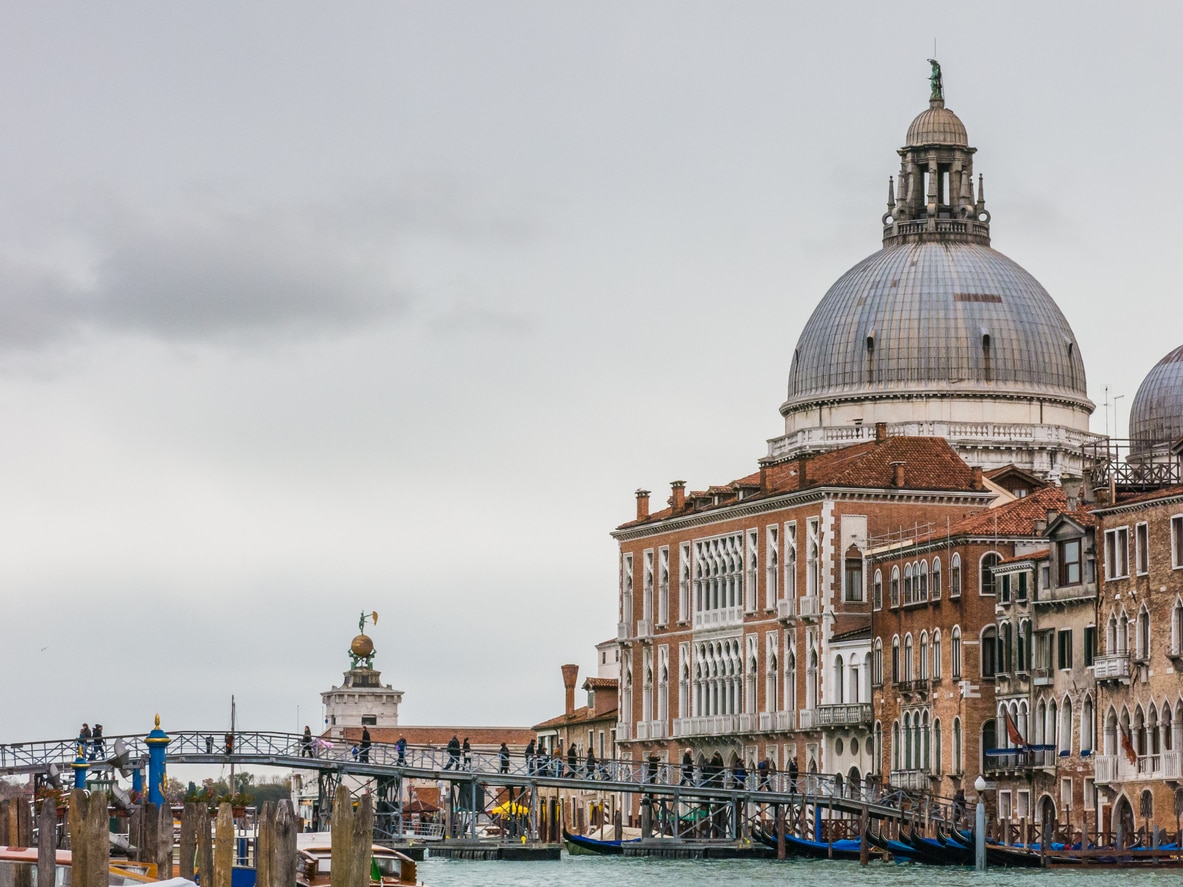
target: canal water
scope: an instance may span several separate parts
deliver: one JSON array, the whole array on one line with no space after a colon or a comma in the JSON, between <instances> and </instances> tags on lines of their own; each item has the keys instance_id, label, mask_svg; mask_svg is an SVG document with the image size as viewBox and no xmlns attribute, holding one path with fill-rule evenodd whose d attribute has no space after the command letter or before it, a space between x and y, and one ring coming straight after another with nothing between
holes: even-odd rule
<instances>
[{"instance_id":1,"label":"canal water","mask_svg":"<svg viewBox=\"0 0 1183 887\"><path fill-rule=\"evenodd\" d=\"M584 856L570 857L565 854L560 861L541 862L475 861L431 858L419 864L419 880L430 887L630 887L684 887L748 885L790 885L797 887L938 887L1078 887L1111 887L1128 877L1136 878L1137 887L1178 887L1181 881L1179 870L1121 872L1103 869L993 869L981 876L969 869L875 862L863 868L856 862L813 860L675 860Z\"/></svg>"}]
</instances>

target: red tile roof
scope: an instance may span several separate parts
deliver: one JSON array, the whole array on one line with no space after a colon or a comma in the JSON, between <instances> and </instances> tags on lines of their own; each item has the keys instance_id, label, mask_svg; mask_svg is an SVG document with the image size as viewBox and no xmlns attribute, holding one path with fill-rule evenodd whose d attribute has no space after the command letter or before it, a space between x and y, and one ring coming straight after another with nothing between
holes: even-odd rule
<instances>
[{"instance_id":1,"label":"red tile roof","mask_svg":"<svg viewBox=\"0 0 1183 887\"><path fill-rule=\"evenodd\" d=\"M903 463L904 480L902 489L941 491L973 491L974 473L960 458L944 438L893 436L881 441L866 441L813 456L805 460L795 460L767 466L763 473L768 489L760 489L761 472L756 472L724 485L711 486L708 491L687 493L687 504L681 513L699 512L734 504L737 498L730 493L755 488L758 492L745 494L744 502L822 486L852 488L893 489L894 463ZM618 530L667 520L676 515L670 507L649 514L648 518L626 522ZM807 481L802 484L800 475L803 464ZM709 501L717 496L721 499L718 506Z\"/></svg>"},{"instance_id":2,"label":"red tile roof","mask_svg":"<svg viewBox=\"0 0 1183 887\"><path fill-rule=\"evenodd\" d=\"M1023 555L1017 555L1002 559L999 563L1000 565L1019 562L1044 560L1050 558L1050 549L1042 549L1038 551Z\"/></svg>"},{"instance_id":3,"label":"red tile roof","mask_svg":"<svg viewBox=\"0 0 1183 887\"><path fill-rule=\"evenodd\" d=\"M547 729L555 727L562 727L582 723L588 723L603 720L611 720L614 724L616 721L617 709L615 708L597 714L587 706L582 706L569 715L565 714L549 719L534 726L533 730Z\"/></svg>"},{"instance_id":4,"label":"red tile roof","mask_svg":"<svg viewBox=\"0 0 1183 887\"><path fill-rule=\"evenodd\" d=\"M608 688L617 689L619 685L618 679L612 678L587 677L583 685L584 688Z\"/></svg>"},{"instance_id":5,"label":"red tile roof","mask_svg":"<svg viewBox=\"0 0 1183 887\"><path fill-rule=\"evenodd\" d=\"M951 525L948 529L929 533L916 541L920 542L962 536L1031 537L1037 535L1035 522L1045 520L1049 511L1060 512L1086 527L1096 526L1096 519L1086 507L1079 505L1076 511L1067 512L1067 501L1062 489L1055 486L1049 486L996 508L976 512Z\"/></svg>"},{"instance_id":6,"label":"red tile roof","mask_svg":"<svg viewBox=\"0 0 1183 887\"><path fill-rule=\"evenodd\" d=\"M1131 495L1127 497L1121 496L1114 506L1105 506L1108 507L1118 507L1132 504L1136 504L1183 495L1183 486L1172 486L1153 491Z\"/></svg>"}]
</instances>

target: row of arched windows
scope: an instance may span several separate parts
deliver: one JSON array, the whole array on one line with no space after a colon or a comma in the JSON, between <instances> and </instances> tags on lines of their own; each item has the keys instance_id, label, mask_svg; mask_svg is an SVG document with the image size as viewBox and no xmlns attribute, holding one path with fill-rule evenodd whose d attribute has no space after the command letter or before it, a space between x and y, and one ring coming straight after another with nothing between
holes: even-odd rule
<instances>
[{"instance_id":1,"label":"row of arched windows","mask_svg":"<svg viewBox=\"0 0 1183 887\"><path fill-rule=\"evenodd\" d=\"M945 664L942 632L937 628L930 633L923 629L915 640L910 631L901 638L898 634L892 637L889 678L892 683L909 682L915 680L943 680ZM962 675L962 639L960 627L955 625L950 634L950 672L953 680L960 680ZM883 642L881 638L876 638L873 644L871 664L873 686L882 686L884 681Z\"/></svg>"},{"instance_id":2,"label":"row of arched windows","mask_svg":"<svg viewBox=\"0 0 1183 887\"><path fill-rule=\"evenodd\" d=\"M888 578L889 607L907 606L940 599L943 591L941 558L935 555L931 560L921 559L899 566L892 566ZM998 552L989 552L983 555L979 563L979 593L983 596L995 595L995 578L992 569L1002 560ZM949 559L949 597L954 598L960 597L962 590L962 567L960 553L954 552ZM879 568L875 572L872 582L872 599L875 610L883 606L884 572Z\"/></svg>"},{"instance_id":3,"label":"row of arched windows","mask_svg":"<svg viewBox=\"0 0 1183 887\"><path fill-rule=\"evenodd\" d=\"M892 724L890 756L892 771L905 771L918 770L933 774L945 773L942 724L939 718L930 720L929 711L905 711L900 719L895 720ZM959 774L963 772L963 741L961 720L957 716L953 721L950 773ZM882 725L877 721L875 725L876 747L880 749L882 741Z\"/></svg>"}]
</instances>

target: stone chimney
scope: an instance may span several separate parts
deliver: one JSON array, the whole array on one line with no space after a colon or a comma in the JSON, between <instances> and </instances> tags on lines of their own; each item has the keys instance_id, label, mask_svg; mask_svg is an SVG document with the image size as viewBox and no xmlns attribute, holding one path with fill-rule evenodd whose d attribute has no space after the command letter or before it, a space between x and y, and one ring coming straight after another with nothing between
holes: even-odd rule
<instances>
[{"instance_id":1,"label":"stone chimney","mask_svg":"<svg viewBox=\"0 0 1183 887\"><path fill-rule=\"evenodd\" d=\"M650 491L639 488L636 492L636 520L643 520L649 518L649 503Z\"/></svg>"},{"instance_id":2,"label":"stone chimney","mask_svg":"<svg viewBox=\"0 0 1183 887\"><path fill-rule=\"evenodd\" d=\"M769 488L769 466L762 463L759 468L759 476L760 492L768 492Z\"/></svg>"},{"instance_id":3,"label":"stone chimney","mask_svg":"<svg viewBox=\"0 0 1183 887\"><path fill-rule=\"evenodd\" d=\"M797 459L797 464L799 480L798 487L803 488L809 483L809 474L808 465L812 455L807 453L801 453Z\"/></svg>"},{"instance_id":4,"label":"stone chimney","mask_svg":"<svg viewBox=\"0 0 1183 887\"><path fill-rule=\"evenodd\" d=\"M877 443L881 443L887 440L887 422L877 422L875 425L875 440Z\"/></svg>"},{"instance_id":5,"label":"stone chimney","mask_svg":"<svg viewBox=\"0 0 1183 887\"><path fill-rule=\"evenodd\" d=\"M902 461L891 462L892 472L892 478L891 482L893 487L898 488L903 488L906 482L905 473L905 467L906 463Z\"/></svg>"},{"instance_id":6,"label":"stone chimney","mask_svg":"<svg viewBox=\"0 0 1183 887\"><path fill-rule=\"evenodd\" d=\"M980 491L984 489L984 485L983 470L981 466L973 466L971 470L972 477L971 484L973 490Z\"/></svg>"},{"instance_id":7,"label":"stone chimney","mask_svg":"<svg viewBox=\"0 0 1183 887\"><path fill-rule=\"evenodd\" d=\"M568 717L573 714L575 710L575 691L579 668L577 664L565 664L561 666L565 691L565 713Z\"/></svg>"},{"instance_id":8,"label":"stone chimney","mask_svg":"<svg viewBox=\"0 0 1183 887\"><path fill-rule=\"evenodd\" d=\"M1079 504L1079 497L1082 481L1078 478L1073 478L1065 477L1061 479L1061 487L1067 499L1067 511L1075 511Z\"/></svg>"},{"instance_id":9,"label":"stone chimney","mask_svg":"<svg viewBox=\"0 0 1183 887\"><path fill-rule=\"evenodd\" d=\"M685 505L685 481L679 480L671 481L672 494L670 503L674 513L680 513L683 509Z\"/></svg>"}]
</instances>

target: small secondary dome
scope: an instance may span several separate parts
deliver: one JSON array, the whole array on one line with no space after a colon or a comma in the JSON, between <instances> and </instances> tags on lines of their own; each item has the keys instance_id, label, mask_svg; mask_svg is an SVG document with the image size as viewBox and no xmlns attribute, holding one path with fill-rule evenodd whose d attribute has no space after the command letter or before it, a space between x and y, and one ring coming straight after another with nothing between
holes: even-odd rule
<instances>
[{"instance_id":1,"label":"small secondary dome","mask_svg":"<svg viewBox=\"0 0 1183 887\"><path fill-rule=\"evenodd\" d=\"M911 123L907 131L906 144L909 148L930 145L948 145L968 147L968 138L965 126L955 113L945 107L943 99L931 99L929 108L918 115Z\"/></svg>"},{"instance_id":2,"label":"small secondary dome","mask_svg":"<svg viewBox=\"0 0 1183 887\"><path fill-rule=\"evenodd\" d=\"M1161 445L1173 443L1183 436L1183 346L1179 346L1161 359L1150 371L1142 382L1133 400L1130 413L1129 432L1133 449L1138 453Z\"/></svg>"}]
</instances>

